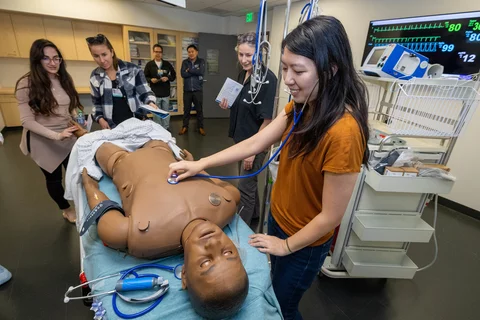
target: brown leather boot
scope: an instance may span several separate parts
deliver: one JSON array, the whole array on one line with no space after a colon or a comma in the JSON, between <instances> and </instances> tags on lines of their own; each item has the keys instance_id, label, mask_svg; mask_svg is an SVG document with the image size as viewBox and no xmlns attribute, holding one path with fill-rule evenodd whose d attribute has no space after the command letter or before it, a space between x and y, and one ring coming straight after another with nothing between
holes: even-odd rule
<instances>
[{"instance_id":1,"label":"brown leather boot","mask_svg":"<svg viewBox=\"0 0 480 320\"><path fill-rule=\"evenodd\" d=\"M206 134L205 130L203 128L199 128L199 133L203 136L207 135Z\"/></svg>"},{"instance_id":2,"label":"brown leather boot","mask_svg":"<svg viewBox=\"0 0 480 320\"><path fill-rule=\"evenodd\" d=\"M181 135L185 134L188 130L186 127L182 127L182 128L179 133L179 135Z\"/></svg>"}]
</instances>

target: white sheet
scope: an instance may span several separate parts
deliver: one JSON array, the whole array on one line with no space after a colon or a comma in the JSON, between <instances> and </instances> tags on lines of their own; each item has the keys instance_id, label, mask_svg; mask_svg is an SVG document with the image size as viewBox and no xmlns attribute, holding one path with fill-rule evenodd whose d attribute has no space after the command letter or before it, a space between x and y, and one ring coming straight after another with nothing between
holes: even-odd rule
<instances>
[{"instance_id":1,"label":"white sheet","mask_svg":"<svg viewBox=\"0 0 480 320\"><path fill-rule=\"evenodd\" d=\"M151 140L160 140L167 143L178 158L180 149L175 143L175 138L172 137L171 133L158 124L152 121L142 121L135 118L132 118L123 122L115 128L111 130L103 130L92 132L78 139L71 152L70 157L69 164L66 171L65 182L65 193L64 197L69 200L74 200L76 209L83 205L78 202L78 197L75 197L79 192L82 187L81 180L81 173L83 168L87 168L89 175L98 181L103 175L102 169L96 165L95 158L96 151L103 143L108 142L112 143L128 151L132 152ZM77 209L77 231L83 223L83 215L89 214L87 212L80 216Z\"/></svg>"}]
</instances>

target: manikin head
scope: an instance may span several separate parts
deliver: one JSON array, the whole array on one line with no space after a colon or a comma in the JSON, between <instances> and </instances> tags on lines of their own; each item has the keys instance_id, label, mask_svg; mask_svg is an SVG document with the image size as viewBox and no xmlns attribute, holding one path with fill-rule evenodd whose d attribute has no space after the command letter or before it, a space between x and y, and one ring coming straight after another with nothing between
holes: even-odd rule
<instances>
[{"instance_id":1,"label":"manikin head","mask_svg":"<svg viewBox=\"0 0 480 320\"><path fill-rule=\"evenodd\" d=\"M184 265L182 271L182 288L188 290L188 294L194 310L201 316L210 319L220 319L229 317L239 311L248 293L249 281L238 252L235 245L221 229L215 224L205 220L192 220L185 228L182 234L182 244L184 248Z\"/></svg>"}]
</instances>

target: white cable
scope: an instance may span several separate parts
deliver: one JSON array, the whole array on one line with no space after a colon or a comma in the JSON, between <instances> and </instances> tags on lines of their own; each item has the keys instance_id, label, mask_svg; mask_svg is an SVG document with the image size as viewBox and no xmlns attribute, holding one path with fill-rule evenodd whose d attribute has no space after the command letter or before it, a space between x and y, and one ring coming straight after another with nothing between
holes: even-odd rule
<instances>
[{"instance_id":1,"label":"white cable","mask_svg":"<svg viewBox=\"0 0 480 320\"><path fill-rule=\"evenodd\" d=\"M436 225L438 209L438 194L435 194L434 211L434 217L433 226L434 230L433 235L434 239L435 251L434 257L431 263L430 262L427 266L417 269L417 272L422 271L430 267L435 263L438 256L438 245L436 235Z\"/></svg>"}]
</instances>

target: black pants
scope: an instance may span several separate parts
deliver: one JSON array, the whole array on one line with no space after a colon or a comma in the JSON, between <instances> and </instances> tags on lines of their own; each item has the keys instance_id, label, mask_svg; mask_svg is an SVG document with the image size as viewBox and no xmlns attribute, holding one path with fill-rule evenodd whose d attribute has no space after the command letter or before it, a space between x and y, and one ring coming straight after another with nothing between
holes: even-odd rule
<instances>
[{"instance_id":1,"label":"black pants","mask_svg":"<svg viewBox=\"0 0 480 320\"><path fill-rule=\"evenodd\" d=\"M41 168L40 168L45 176L47 189L50 196L57 204L60 209L63 210L67 209L71 206L64 197L64 189L62 183L62 165L66 169L68 164L69 158L69 154L62 163L51 173L48 172Z\"/></svg>"},{"instance_id":2,"label":"black pants","mask_svg":"<svg viewBox=\"0 0 480 320\"><path fill-rule=\"evenodd\" d=\"M258 191L258 176L254 176L249 178L240 179L238 185L238 190L240 191L241 197L240 202L238 206L238 210L242 219L250 226L252 219L260 216L260 201ZM259 170L263 165L267 152L261 152L255 156L251 170L245 170L243 161L239 161L239 175L246 175L251 174Z\"/></svg>"},{"instance_id":3,"label":"black pants","mask_svg":"<svg viewBox=\"0 0 480 320\"><path fill-rule=\"evenodd\" d=\"M184 111L183 120L183 127L188 128L190 117L191 108L192 102L194 103L197 116L197 122L198 128L203 128L203 91L184 91L183 96Z\"/></svg>"}]
</instances>

